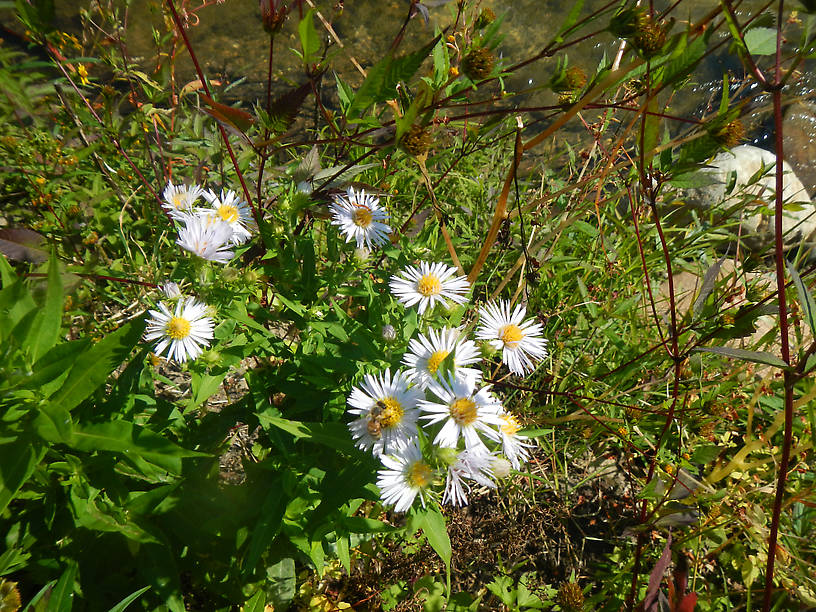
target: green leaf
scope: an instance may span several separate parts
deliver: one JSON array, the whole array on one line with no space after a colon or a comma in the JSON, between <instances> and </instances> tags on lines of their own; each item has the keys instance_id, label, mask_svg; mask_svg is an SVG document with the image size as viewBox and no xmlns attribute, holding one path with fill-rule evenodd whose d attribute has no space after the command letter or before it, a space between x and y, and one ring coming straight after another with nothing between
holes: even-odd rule
<instances>
[{"instance_id":1,"label":"green leaf","mask_svg":"<svg viewBox=\"0 0 816 612\"><path fill-rule=\"evenodd\" d=\"M417 524L423 531L429 543L445 564L448 577L448 593L450 590L450 566L452 555L452 551L451 542L447 530L444 516L441 513L438 508L430 506L421 510L417 514L418 520Z\"/></svg>"},{"instance_id":2,"label":"green leaf","mask_svg":"<svg viewBox=\"0 0 816 612\"><path fill-rule=\"evenodd\" d=\"M34 361L44 354L55 345L58 339L62 320L63 308L63 287L56 256L53 252L49 262L48 279L44 306L38 310L38 315L33 326L23 344L28 351Z\"/></svg>"},{"instance_id":3,"label":"green leaf","mask_svg":"<svg viewBox=\"0 0 816 612\"><path fill-rule=\"evenodd\" d=\"M555 43L563 41L565 36L569 33L572 28L577 22L579 16L583 8L584 0L579 0L572 3L570 10L564 22L554 38Z\"/></svg>"},{"instance_id":4,"label":"green leaf","mask_svg":"<svg viewBox=\"0 0 816 612\"><path fill-rule=\"evenodd\" d=\"M273 487L268 494L261 510L260 516L251 534L247 552L242 563L242 576L245 578L252 574L263 553L267 550L280 531L287 504L287 499L280 491Z\"/></svg>"},{"instance_id":5,"label":"green leaf","mask_svg":"<svg viewBox=\"0 0 816 612\"><path fill-rule=\"evenodd\" d=\"M315 9L311 9L299 23L298 29L304 63L311 64L316 61L316 56L320 49L320 38L316 30L313 17Z\"/></svg>"},{"instance_id":6,"label":"green leaf","mask_svg":"<svg viewBox=\"0 0 816 612\"><path fill-rule=\"evenodd\" d=\"M306 439L313 442L324 445L345 453L353 453L355 448L346 426L340 423L314 423L295 421L282 418L269 416L264 413L256 413L260 423L266 430L270 425L289 433L297 439Z\"/></svg>"},{"instance_id":7,"label":"green leaf","mask_svg":"<svg viewBox=\"0 0 816 612\"><path fill-rule=\"evenodd\" d=\"M55 405L64 410L70 411L93 393L122 362L126 360L133 348L138 343L144 328L144 319L137 319L129 322L80 355L77 359L66 381L50 400L49 405Z\"/></svg>"},{"instance_id":8,"label":"green leaf","mask_svg":"<svg viewBox=\"0 0 816 612\"><path fill-rule=\"evenodd\" d=\"M816 336L816 304L812 295L803 282L792 262L787 261L787 267L797 291L799 300L799 304L803 312L812 333Z\"/></svg>"},{"instance_id":9,"label":"green leaf","mask_svg":"<svg viewBox=\"0 0 816 612\"><path fill-rule=\"evenodd\" d=\"M61 576L51 591L47 601L46 612L70 612L73 604L73 598L74 584L77 572L77 566L71 563Z\"/></svg>"},{"instance_id":10,"label":"green leaf","mask_svg":"<svg viewBox=\"0 0 816 612\"><path fill-rule=\"evenodd\" d=\"M776 52L777 36L777 32L775 28L759 27L748 30L744 35L745 44L749 52L753 55L771 55Z\"/></svg>"},{"instance_id":11,"label":"green leaf","mask_svg":"<svg viewBox=\"0 0 816 612\"><path fill-rule=\"evenodd\" d=\"M150 586L145 586L125 598L109 610L109 612L122 612L133 602L137 599L144 593L149 590Z\"/></svg>"},{"instance_id":12,"label":"green leaf","mask_svg":"<svg viewBox=\"0 0 816 612\"><path fill-rule=\"evenodd\" d=\"M94 424L75 427L70 437L66 442L74 449L86 452L105 451L121 453L126 457L139 457L176 475L181 475L182 458L207 457L206 453L186 449L143 427L127 421L113 421L106 423Z\"/></svg>"},{"instance_id":13,"label":"green leaf","mask_svg":"<svg viewBox=\"0 0 816 612\"><path fill-rule=\"evenodd\" d=\"M244 612L264 612L266 605L266 598L263 590L259 589L253 596L249 598L241 609Z\"/></svg>"},{"instance_id":14,"label":"green leaf","mask_svg":"<svg viewBox=\"0 0 816 612\"><path fill-rule=\"evenodd\" d=\"M296 593L296 583L295 564L293 558L285 558L274 565L267 568L268 591L272 599L272 604L277 608L286 609L293 600Z\"/></svg>"},{"instance_id":15,"label":"green leaf","mask_svg":"<svg viewBox=\"0 0 816 612\"><path fill-rule=\"evenodd\" d=\"M4 510L22 487L26 483L45 454L46 449L35 441L27 437L21 437L11 440L0 440L0 514Z\"/></svg>"},{"instance_id":16,"label":"green leaf","mask_svg":"<svg viewBox=\"0 0 816 612\"><path fill-rule=\"evenodd\" d=\"M356 93L348 113L351 118L355 117L375 103L380 102L394 98L397 85L413 76L438 42L441 36L437 36L428 44L419 50L406 56L396 58L389 52L383 59L370 69L365 80Z\"/></svg>"},{"instance_id":17,"label":"green leaf","mask_svg":"<svg viewBox=\"0 0 816 612\"><path fill-rule=\"evenodd\" d=\"M763 364L784 369L789 369L789 366L780 358L770 353L762 351L752 351L743 349L728 347L698 347L694 351L712 353L740 360Z\"/></svg>"}]
</instances>

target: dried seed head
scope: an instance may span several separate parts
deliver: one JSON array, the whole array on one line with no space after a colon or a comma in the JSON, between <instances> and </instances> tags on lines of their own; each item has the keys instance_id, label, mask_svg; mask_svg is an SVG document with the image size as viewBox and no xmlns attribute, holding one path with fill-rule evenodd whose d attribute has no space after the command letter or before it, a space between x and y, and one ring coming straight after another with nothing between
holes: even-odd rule
<instances>
[{"instance_id":1,"label":"dried seed head","mask_svg":"<svg viewBox=\"0 0 816 612\"><path fill-rule=\"evenodd\" d=\"M615 37L627 39L633 37L636 33L638 29L648 18L644 10L637 7L629 7L618 10L610 21L608 29Z\"/></svg>"},{"instance_id":2,"label":"dried seed head","mask_svg":"<svg viewBox=\"0 0 816 612\"><path fill-rule=\"evenodd\" d=\"M462 68L464 73L474 82L483 80L491 75L495 64L495 57L489 49L485 48L475 48L469 52L462 62Z\"/></svg>"},{"instance_id":3,"label":"dried seed head","mask_svg":"<svg viewBox=\"0 0 816 612\"><path fill-rule=\"evenodd\" d=\"M746 135L745 128L741 120L737 118L723 125L714 126L710 133L717 144L729 149L734 147L744 140Z\"/></svg>"},{"instance_id":4,"label":"dried seed head","mask_svg":"<svg viewBox=\"0 0 816 612\"><path fill-rule=\"evenodd\" d=\"M651 17L647 17L638 23L636 31L631 40L632 43L644 58L650 58L660 53L666 41L666 31L663 25L654 22Z\"/></svg>"},{"instance_id":5,"label":"dried seed head","mask_svg":"<svg viewBox=\"0 0 816 612\"><path fill-rule=\"evenodd\" d=\"M21 608L21 598L17 587L17 583L2 579L0 579L0 610L4 612L15 612Z\"/></svg>"},{"instance_id":6,"label":"dried seed head","mask_svg":"<svg viewBox=\"0 0 816 612\"><path fill-rule=\"evenodd\" d=\"M572 66L554 75L550 81L550 88L557 93L564 93L566 92L573 93L583 88L587 82L587 75L579 66Z\"/></svg>"},{"instance_id":7,"label":"dried seed head","mask_svg":"<svg viewBox=\"0 0 816 612\"><path fill-rule=\"evenodd\" d=\"M557 599L560 606L567 612L577 612L583 610L584 600L584 595L579 585L574 582L563 582L559 588Z\"/></svg>"},{"instance_id":8,"label":"dried seed head","mask_svg":"<svg viewBox=\"0 0 816 612\"><path fill-rule=\"evenodd\" d=\"M265 31L271 34L277 32L283 24L287 15L289 8L286 2L279 0L259 0L259 5L261 13L261 18Z\"/></svg>"},{"instance_id":9,"label":"dried seed head","mask_svg":"<svg viewBox=\"0 0 816 612\"><path fill-rule=\"evenodd\" d=\"M475 30L480 30L485 28L494 22L496 18L495 13L489 8L484 8L479 15L475 21L474 26Z\"/></svg>"},{"instance_id":10,"label":"dried seed head","mask_svg":"<svg viewBox=\"0 0 816 612\"><path fill-rule=\"evenodd\" d=\"M403 136L400 141L401 146L409 155L418 156L425 154L430 149L432 142L431 135L427 129L417 124L413 124Z\"/></svg>"}]
</instances>

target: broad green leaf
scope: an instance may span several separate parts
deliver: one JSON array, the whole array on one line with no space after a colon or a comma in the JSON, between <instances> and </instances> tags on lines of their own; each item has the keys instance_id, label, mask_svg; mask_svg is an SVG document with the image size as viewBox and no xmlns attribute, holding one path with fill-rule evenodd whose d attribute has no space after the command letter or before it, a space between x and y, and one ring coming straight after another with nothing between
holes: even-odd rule
<instances>
[{"instance_id":1,"label":"broad green leaf","mask_svg":"<svg viewBox=\"0 0 816 612\"><path fill-rule=\"evenodd\" d=\"M263 553L267 550L280 531L287 503L287 499L280 491L273 487L268 494L261 510L260 516L253 529L250 538L247 552L242 563L242 575L246 577L252 574Z\"/></svg>"},{"instance_id":2,"label":"broad green leaf","mask_svg":"<svg viewBox=\"0 0 816 612\"><path fill-rule=\"evenodd\" d=\"M816 303L811 293L803 282L792 262L787 261L787 267L797 291L800 306L812 333L816 337Z\"/></svg>"},{"instance_id":3,"label":"broad green leaf","mask_svg":"<svg viewBox=\"0 0 816 612\"><path fill-rule=\"evenodd\" d=\"M62 320L63 308L63 288L56 255L52 253L48 271L48 282L46 291L45 302L42 308L37 311L38 315L32 328L24 341L24 346L28 351L33 361L35 361L55 345L58 339Z\"/></svg>"},{"instance_id":4,"label":"broad green leaf","mask_svg":"<svg viewBox=\"0 0 816 612\"><path fill-rule=\"evenodd\" d=\"M790 368L782 359L770 353L762 351L752 351L743 349L728 347L697 347L696 351L713 353L740 360L763 364L784 369Z\"/></svg>"},{"instance_id":5,"label":"broad green leaf","mask_svg":"<svg viewBox=\"0 0 816 612\"><path fill-rule=\"evenodd\" d=\"M149 590L150 586L145 586L125 598L109 610L109 612L123 612L126 608L143 594Z\"/></svg>"},{"instance_id":6,"label":"broad green leaf","mask_svg":"<svg viewBox=\"0 0 816 612\"><path fill-rule=\"evenodd\" d=\"M344 535L338 535L335 544L335 548L337 556L343 566L349 574L351 573L350 554L350 549L349 538Z\"/></svg>"},{"instance_id":7,"label":"broad green leaf","mask_svg":"<svg viewBox=\"0 0 816 612\"><path fill-rule=\"evenodd\" d=\"M264 591L260 589L248 599L242 608L241 607L242 612L264 612L266 605L266 599Z\"/></svg>"},{"instance_id":8,"label":"broad green leaf","mask_svg":"<svg viewBox=\"0 0 816 612\"><path fill-rule=\"evenodd\" d=\"M278 417L269 416L263 413L257 413L258 420L265 429L272 426L287 432L297 439L306 439L327 446L344 453L353 453L355 448L346 426L340 423L310 423L290 420Z\"/></svg>"},{"instance_id":9,"label":"broad green leaf","mask_svg":"<svg viewBox=\"0 0 816 612\"><path fill-rule=\"evenodd\" d=\"M277 563L267 568L267 574L268 590L271 597L273 605L282 609L286 609L295 597L296 591L296 583L295 564L293 559L289 558L285 558Z\"/></svg>"},{"instance_id":10,"label":"broad green leaf","mask_svg":"<svg viewBox=\"0 0 816 612\"><path fill-rule=\"evenodd\" d=\"M418 520L418 526L421 527L430 545L443 561L445 563L446 569L449 573L452 554L452 549L450 539L448 534L444 517L437 508L430 506L417 512Z\"/></svg>"},{"instance_id":11,"label":"broad green leaf","mask_svg":"<svg viewBox=\"0 0 816 612\"><path fill-rule=\"evenodd\" d=\"M213 394L217 392L221 384L227 373L226 369L223 373L214 376L209 374L194 372L192 376L191 384L192 396L187 405L187 409L192 409L198 407L209 399Z\"/></svg>"},{"instance_id":12,"label":"broad green leaf","mask_svg":"<svg viewBox=\"0 0 816 612\"><path fill-rule=\"evenodd\" d=\"M55 443L65 442L70 438L73 426L71 416L69 412L59 404L47 403L39 407L39 413L35 418L33 422L33 432L44 440Z\"/></svg>"},{"instance_id":13,"label":"broad green leaf","mask_svg":"<svg viewBox=\"0 0 816 612\"><path fill-rule=\"evenodd\" d=\"M74 584L77 572L77 566L74 564L70 564L61 576L51 591L47 601L46 612L70 612L73 604Z\"/></svg>"},{"instance_id":14,"label":"broad green leaf","mask_svg":"<svg viewBox=\"0 0 816 612\"><path fill-rule=\"evenodd\" d=\"M67 443L74 449L86 452L107 451L121 453L126 457L139 457L176 475L181 474L182 458L207 457L207 454L186 449L177 445L164 437L136 424L126 421L111 421L113 422L86 425L79 427L75 427Z\"/></svg>"},{"instance_id":15,"label":"broad green leaf","mask_svg":"<svg viewBox=\"0 0 816 612\"><path fill-rule=\"evenodd\" d=\"M26 436L10 440L0 440L0 514L5 509L20 489L28 480L45 454L46 448L41 446L37 441L31 439Z\"/></svg>"},{"instance_id":16,"label":"broad green leaf","mask_svg":"<svg viewBox=\"0 0 816 612\"><path fill-rule=\"evenodd\" d=\"M138 319L129 322L80 355L62 387L52 396L49 403L70 411L88 397L101 385L114 370L126 360L141 337L144 327L144 319Z\"/></svg>"},{"instance_id":17,"label":"broad green leaf","mask_svg":"<svg viewBox=\"0 0 816 612\"><path fill-rule=\"evenodd\" d=\"M776 52L777 36L777 32L775 28L760 27L749 29L744 35L744 40L748 50L753 55L771 55Z\"/></svg>"},{"instance_id":18,"label":"broad green leaf","mask_svg":"<svg viewBox=\"0 0 816 612\"><path fill-rule=\"evenodd\" d=\"M321 45L320 38L314 25L314 14L315 10L311 8L298 25L299 38L303 55L303 61L307 64L311 64L315 62Z\"/></svg>"},{"instance_id":19,"label":"broad green leaf","mask_svg":"<svg viewBox=\"0 0 816 612\"><path fill-rule=\"evenodd\" d=\"M419 50L406 56L396 58L390 53L369 70L365 80L356 93L348 114L352 118L357 116L373 104L394 98L396 94L396 86L401 82L411 78L416 72L438 42L440 36L437 36L428 44Z\"/></svg>"}]
</instances>

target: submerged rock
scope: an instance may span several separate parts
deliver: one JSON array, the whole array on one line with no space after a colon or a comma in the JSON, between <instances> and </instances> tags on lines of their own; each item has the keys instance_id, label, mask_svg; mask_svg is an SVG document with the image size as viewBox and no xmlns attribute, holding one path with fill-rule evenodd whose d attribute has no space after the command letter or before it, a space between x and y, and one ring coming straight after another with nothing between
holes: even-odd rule
<instances>
[{"instance_id":1,"label":"submerged rock","mask_svg":"<svg viewBox=\"0 0 816 612\"><path fill-rule=\"evenodd\" d=\"M739 220L742 239L750 249L760 250L774 243L775 164L776 159L773 153L751 145L742 145L719 154L697 173L697 186L682 189L674 205L693 207L703 213L718 211L726 217ZM783 197L785 202L783 224L784 241L789 247L794 246L802 241L809 242L816 240L816 209L803 185L787 162L783 162Z\"/></svg>"}]
</instances>

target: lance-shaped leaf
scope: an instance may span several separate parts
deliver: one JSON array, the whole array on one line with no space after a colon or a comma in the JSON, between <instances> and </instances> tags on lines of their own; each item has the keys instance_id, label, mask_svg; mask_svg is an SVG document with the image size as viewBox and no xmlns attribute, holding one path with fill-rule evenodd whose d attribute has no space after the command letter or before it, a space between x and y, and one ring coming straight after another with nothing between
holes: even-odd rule
<instances>
[{"instance_id":1,"label":"lance-shaped leaf","mask_svg":"<svg viewBox=\"0 0 816 612\"><path fill-rule=\"evenodd\" d=\"M793 264L788 260L787 265L788 271L791 276L793 283L796 288L799 300L799 304L802 309L804 317L808 324L813 335L816 336L816 304L812 295L802 280Z\"/></svg>"},{"instance_id":2,"label":"lance-shaped leaf","mask_svg":"<svg viewBox=\"0 0 816 612\"><path fill-rule=\"evenodd\" d=\"M200 99L204 102L205 106L203 110L209 114L225 127L233 131L242 137L247 138L246 132L253 124L255 119L249 112L216 102L205 94L199 94Z\"/></svg>"},{"instance_id":3,"label":"lance-shaped leaf","mask_svg":"<svg viewBox=\"0 0 816 612\"><path fill-rule=\"evenodd\" d=\"M268 112L259 107L258 112L262 118L263 126L274 133L276 137L256 142L255 147L263 147L275 143L280 136L288 130L294 122L303 103L312 90L312 82L308 82L283 94L274 100L270 106ZM320 79L320 74L315 76L315 80Z\"/></svg>"},{"instance_id":4,"label":"lance-shaped leaf","mask_svg":"<svg viewBox=\"0 0 816 612\"><path fill-rule=\"evenodd\" d=\"M381 102L394 98L396 88L399 83L412 77L425 59L429 56L441 36L437 36L428 44L419 50L408 55L396 58L389 52L383 59L370 69L365 80L356 93L349 111L350 118L356 117L374 103Z\"/></svg>"},{"instance_id":5,"label":"lance-shaped leaf","mask_svg":"<svg viewBox=\"0 0 816 612\"><path fill-rule=\"evenodd\" d=\"M770 353L763 351L752 351L743 349L728 347L699 347L694 350L701 352L709 352L740 360L763 364L784 369L791 368L782 359Z\"/></svg>"},{"instance_id":6,"label":"lance-shaped leaf","mask_svg":"<svg viewBox=\"0 0 816 612\"><path fill-rule=\"evenodd\" d=\"M23 262L38 263L44 262L48 260L48 254L45 248L46 240L44 236L32 230L24 228L14 229L15 228L0 229L0 251L10 259Z\"/></svg>"}]
</instances>

